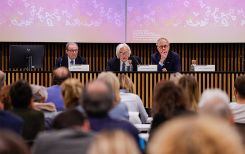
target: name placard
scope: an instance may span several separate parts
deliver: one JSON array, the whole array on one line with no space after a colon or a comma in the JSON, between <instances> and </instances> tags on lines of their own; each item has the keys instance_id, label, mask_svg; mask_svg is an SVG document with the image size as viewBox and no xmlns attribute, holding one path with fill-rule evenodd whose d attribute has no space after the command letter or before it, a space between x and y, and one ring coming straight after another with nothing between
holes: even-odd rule
<instances>
[{"instance_id":1,"label":"name placard","mask_svg":"<svg viewBox=\"0 0 245 154\"><path fill-rule=\"evenodd\" d=\"M72 65L69 67L69 71L89 71L89 65Z\"/></svg>"},{"instance_id":2,"label":"name placard","mask_svg":"<svg viewBox=\"0 0 245 154\"><path fill-rule=\"evenodd\" d=\"M194 65L193 68L195 72L215 72L215 65Z\"/></svg>"},{"instance_id":3,"label":"name placard","mask_svg":"<svg viewBox=\"0 0 245 154\"><path fill-rule=\"evenodd\" d=\"M142 72L156 72L157 70L157 65L137 65L137 71Z\"/></svg>"}]
</instances>

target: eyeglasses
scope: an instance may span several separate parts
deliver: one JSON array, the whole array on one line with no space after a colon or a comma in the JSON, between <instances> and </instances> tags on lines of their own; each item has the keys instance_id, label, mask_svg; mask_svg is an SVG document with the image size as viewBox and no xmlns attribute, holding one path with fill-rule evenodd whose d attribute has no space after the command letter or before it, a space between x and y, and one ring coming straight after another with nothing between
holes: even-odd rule
<instances>
[{"instance_id":1,"label":"eyeglasses","mask_svg":"<svg viewBox=\"0 0 245 154\"><path fill-rule=\"evenodd\" d=\"M161 45L156 47L160 48L168 48L170 46L168 45Z\"/></svg>"},{"instance_id":2,"label":"eyeglasses","mask_svg":"<svg viewBox=\"0 0 245 154\"><path fill-rule=\"evenodd\" d=\"M69 49L71 50L68 49L69 52L75 52L73 53L78 52L78 49Z\"/></svg>"},{"instance_id":3,"label":"eyeglasses","mask_svg":"<svg viewBox=\"0 0 245 154\"><path fill-rule=\"evenodd\" d=\"M128 55L130 54L127 52L119 52L120 55L125 55L123 56Z\"/></svg>"}]
</instances>

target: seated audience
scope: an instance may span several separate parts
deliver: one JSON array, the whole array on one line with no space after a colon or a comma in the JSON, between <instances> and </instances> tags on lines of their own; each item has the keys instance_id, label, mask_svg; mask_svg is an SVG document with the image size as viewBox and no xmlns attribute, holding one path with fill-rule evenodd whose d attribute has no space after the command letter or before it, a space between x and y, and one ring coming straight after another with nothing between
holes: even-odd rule
<instances>
[{"instance_id":1,"label":"seated audience","mask_svg":"<svg viewBox=\"0 0 245 154\"><path fill-rule=\"evenodd\" d=\"M123 102L121 102L120 93L120 85L119 81L117 77L114 73L110 72L103 72L98 75L98 80L105 82L111 86L113 91L113 106L109 114L111 118L122 120L129 120L129 117L127 105Z\"/></svg>"},{"instance_id":2,"label":"seated audience","mask_svg":"<svg viewBox=\"0 0 245 154\"><path fill-rule=\"evenodd\" d=\"M158 127L162 124L169 120L178 116L186 116L193 115L193 114L190 110L190 106L184 94L184 92L182 88L171 81L160 81L156 86L154 89L153 102L153 120L151 126L150 134L150 138L152 137L151 136Z\"/></svg>"},{"instance_id":3,"label":"seated audience","mask_svg":"<svg viewBox=\"0 0 245 154\"><path fill-rule=\"evenodd\" d=\"M137 65L140 65L141 63L141 62L140 58L135 56L131 56L131 50L129 46L125 43L121 43L123 44L119 44L116 48L116 56L112 58L108 61L106 70L109 71L119 71L123 72L128 71L137 71Z\"/></svg>"},{"instance_id":4,"label":"seated audience","mask_svg":"<svg viewBox=\"0 0 245 154\"><path fill-rule=\"evenodd\" d=\"M183 88L186 98L187 96L188 101L190 104L190 108L191 110L196 112L198 109L199 93L198 83L197 83L196 79L192 76L188 75L189 76L183 76L179 79L178 84Z\"/></svg>"},{"instance_id":5,"label":"seated audience","mask_svg":"<svg viewBox=\"0 0 245 154\"><path fill-rule=\"evenodd\" d=\"M53 128L57 130L44 132L39 134L35 143L33 147L33 154L86 154L89 146L93 137L93 133L90 133L89 123L85 115L75 109L70 109L72 110L68 110L61 113L54 119L53 124Z\"/></svg>"},{"instance_id":6,"label":"seated audience","mask_svg":"<svg viewBox=\"0 0 245 154\"><path fill-rule=\"evenodd\" d=\"M61 92L64 100L64 104L66 109L76 108L80 107L79 103L79 99L82 93L83 87L82 82L81 84L80 80L71 78L66 80L61 84Z\"/></svg>"},{"instance_id":7,"label":"seated audience","mask_svg":"<svg viewBox=\"0 0 245 154\"><path fill-rule=\"evenodd\" d=\"M22 118L24 122L24 125L22 135L25 140L29 143L31 144L34 140L37 134L44 129L44 114L31 108L32 98L32 91L30 85L27 81L21 80L19 80L12 85L10 89L10 97L12 102L13 108L13 112Z\"/></svg>"},{"instance_id":8,"label":"seated audience","mask_svg":"<svg viewBox=\"0 0 245 154\"><path fill-rule=\"evenodd\" d=\"M66 55L63 55L65 56L58 58L60 59L57 59L55 66L56 67L54 68L63 67L61 66L69 68L71 65L80 64L86 64L86 62L85 58L82 57L78 55L79 48L78 47L77 43L73 42L68 42L66 45Z\"/></svg>"},{"instance_id":9,"label":"seated audience","mask_svg":"<svg viewBox=\"0 0 245 154\"><path fill-rule=\"evenodd\" d=\"M61 86L60 88L61 83L70 77L70 73L68 69L65 67L59 67L53 71L53 77L52 86L47 88L48 96L46 103L47 102L53 102L55 104L57 111L63 111L64 109L64 101L61 92Z\"/></svg>"},{"instance_id":10,"label":"seated audience","mask_svg":"<svg viewBox=\"0 0 245 154\"><path fill-rule=\"evenodd\" d=\"M141 99L138 95L134 94L134 85L132 81L128 76L124 74L121 74L117 77L119 78L120 86L120 92L121 102L125 103L127 105L129 113L129 118L130 122L135 123L133 124L145 123L147 122L148 116L148 115L144 107L143 103ZM135 114L136 112L136 116Z\"/></svg>"},{"instance_id":11,"label":"seated audience","mask_svg":"<svg viewBox=\"0 0 245 154\"><path fill-rule=\"evenodd\" d=\"M99 80L97 80L88 84L85 89L82 95L80 100L82 105L88 116L90 124L92 130L98 132L98 131L107 130L112 130L119 129L124 131L130 134L134 137L137 142L139 141L138 131L132 124L127 121L114 119L109 116L109 112L113 106L114 96L115 95L110 84L107 83Z\"/></svg>"},{"instance_id":12,"label":"seated audience","mask_svg":"<svg viewBox=\"0 0 245 154\"><path fill-rule=\"evenodd\" d=\"M147 147L147 154L244 154L244 149L242 145L241 140L235 129L231 127L228 123L218 119L205 117L200 117L192 117L175 119L168 122L164 125L161 126L153 136Z\"/></svg>"},{"instance_id":13,"label":"seated audience","mask_svg":"<svg viewBox=\"0 0 245 154\"><path fill-rule=\"evenodd\" d=\"M158 51L152 54L151 57L151 63L157 65L158 65L158 71L179 72L181 71L181 65L179 56L176 52L170 51L170 45L169 41L165 38L159 38L156 43L157 49Z\"/></svg>"},{"instance_id":14,"label":"seated audience","mask_svg":"<svg viewBox=\"0 0 245 154\"><path fill-rule=\"evenodd\" d=\"M88 154L140 154L140 150L139 150L137 145L131 136L121 131L105 131L96 135L88 151Z\"/></svg>"},{"instance_id":15,"label":"seated audience","mask_svg":"<svg viewBox=\"0 0 245 154\"><path fill-rule=\"evenodd\" d=\"M226 121L231 124L234 124L234 121L232 113L229 107L229 103L230 103L228 95L223 91L219 89L209 89L207 90L206 90L202 93L199 104L199 112L208 116L210 116L220 118Z\"/></svg>"},{"instance_id":16,"label":"seated audience","mask_svg":"<svg viewBox=\"0 0 245 154\"><path fill-rule=\"evenodd\" d=\"M0 102L0 131L4 130L2 129L10 130L16 133L21 135L22 134L23 126L23 122L22 118L8 111L4 111L4 104Z\"/></svg>"},{"instance_id":17,"label":"seated audience","mask_svg":"<svg viewBox=\"0 0 245 154\"><path fill-rule=\"evenodd\" d=\"M245 124L245 76L243 75L241 76L240 76L235 79L234 88L234 93L236 100L236 102L233 102L229 104L230 107L233 113L234 117L235 123L240 123Z\"/></svg>"},{"instance_id":18,"label":"seated audience","mask_svg":"<svg viewBox=\"0 0 245 154\"><path fill-rule=\"evenodd\" d=\"M0 133L0 154L31 154L27 146L22 138L14 133L10 132L5 130L6 131L1 130Z\"/></svg>"},{"instance_id":19,"label":"seated audience","mask_svg":"<svg viewBox=\"0 0 245 154\"><path fill-rule=\"evenodd\" d=\"M9 111L13 109L13 108L10 98L9 94L10 86L4 86L0 91L0 102L4 105L4 109L5 111Z\"/></svg>"}]
</instances>

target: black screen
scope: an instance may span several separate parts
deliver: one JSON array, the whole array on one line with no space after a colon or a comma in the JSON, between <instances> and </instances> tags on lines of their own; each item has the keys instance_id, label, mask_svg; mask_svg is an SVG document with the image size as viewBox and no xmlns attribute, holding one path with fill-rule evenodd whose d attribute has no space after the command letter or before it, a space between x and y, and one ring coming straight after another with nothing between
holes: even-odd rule
<instances>
[{"instance_id":1,"label":"black screen","mask_svg":"<svg viewBox=\"0 0 245 154\"><path fill-rule=\"evenodd\" d=\"M10 45L10 68L29 68L29 66L33 69L39 68L43 68L44 50L44 45ZM31 61L31 65L29 65L30 63Z\"/></svg>"}]
</instances>

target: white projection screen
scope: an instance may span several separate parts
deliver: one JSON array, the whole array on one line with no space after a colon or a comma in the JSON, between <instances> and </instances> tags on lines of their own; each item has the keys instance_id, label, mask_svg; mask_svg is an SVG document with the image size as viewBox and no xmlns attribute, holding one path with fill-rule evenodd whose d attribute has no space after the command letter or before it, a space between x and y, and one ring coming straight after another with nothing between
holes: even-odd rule
<instances>
[{"instance_id":1,"label":"white projection screen","mask_svg":"<svg viewBox=\"0 0 245 154\"><path fill-rule=\"evenodd\" d=\"M1 0L0 5L0 42L65 42L69 41L99 43L116 43L120 42L141 43L151 43L155 42L158 37L167 37L171 42L180 43L197 43L201 42L206 43L233 42L245 42L245 0Z\"/></svg>"},{"instance_id":2,"label":"white projection screen","mask_svg":"<svg viewBox=\"0 0 245 154\"><path fill-rule=\"evenodd\" d=\"M82 42L120 42L125 41L125 0L1 0L0 5L0 26L1 32L0 37L0 41L29 42L65 42L69 41Z\"/></svg>"},{"instance_id":3,"label":"white projection screen","mask_svg":"<svg viewBox=\"0 0 245 154\"><path fill-rule=\"evenodd\" d=\"M156 42L157 37L166 37L172 42L181 42L185 43L194 42L209 42L213 43L220 42L245 42L245 0L127 0L127 33L126 38L127 42Z\"/></svg>"}]
</instances>

